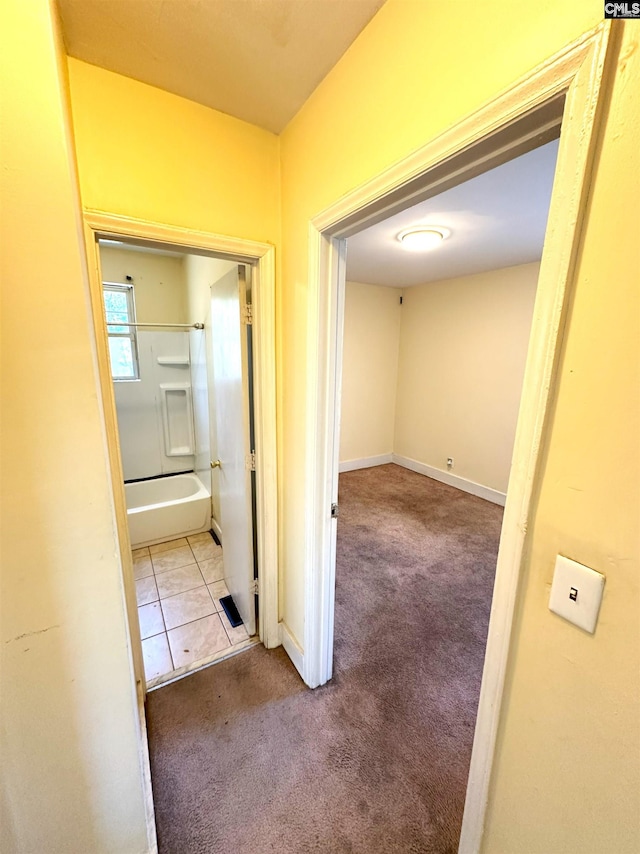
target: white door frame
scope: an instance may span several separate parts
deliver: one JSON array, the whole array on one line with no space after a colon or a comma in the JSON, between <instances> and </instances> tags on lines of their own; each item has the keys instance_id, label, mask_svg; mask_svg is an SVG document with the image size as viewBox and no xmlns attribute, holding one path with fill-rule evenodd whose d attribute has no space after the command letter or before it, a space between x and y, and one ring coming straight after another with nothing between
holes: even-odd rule
<instances>
[{"instance_id":1,"label":"white door frame","mask_svg":"<svg viewBox=\"0 0 640 854\"><path fill-rule=\"evenodd\" d=\"M543 443L590 180L611 22L604 22L515 83L499 96L406 159L344 197L315 217L310 223L307 403L305 614L303 677L311 688L326 682L332 673L335 578L335 522L331 516L331 504L337 498L345 243L348 236L414 203L434 195L557 136L559 125L563 125L537 292L502 531L477 719L459 851L470 854L480 849L519 579L540 450Z\"/></svg>"},{"instance_id":2,"label":"white door frame","mask_svg":"<svg viewBox=\"0 0 640 854\"><path fill-rule=\"evenodd\" d=\"M144 693L144 678L135 597L115 406L104 316L98 237L133 238L152 244L166 244L215 253L218 257L253 265L253 353L256 483L259 614L258 629L260 639L267 648L280 645L278 621L278 549L275 372L275 250L272 245L238 238L197 231L85 209L84 217L90 279L90 287L104 419L114 498L114 510L123 571L125 597L131 632L131 646L136 678Z\"/></svg>"}]
</instances>

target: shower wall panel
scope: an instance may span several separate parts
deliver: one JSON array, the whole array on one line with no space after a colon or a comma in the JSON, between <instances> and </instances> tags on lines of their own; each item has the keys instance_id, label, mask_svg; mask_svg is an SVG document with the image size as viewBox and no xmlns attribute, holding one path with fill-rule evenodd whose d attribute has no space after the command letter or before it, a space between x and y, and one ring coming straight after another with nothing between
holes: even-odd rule
<instances>
[{"instance_id":1,"label":"shower wall panel","mask_svg":"<svg viewBox=\"0 0 640 854\"><path fill-rule=\"evenodd\" d=\"M195 463L189 341L189 334L185 332L154 332L138 331L139 380L114 382L124 480L134 480L182 471L192 471Z\"/></svg>"},{"instance_id":2,"label":"shower wall panel","mask_svg":"<svg viewBox=\"0 0 640 854\"><path fill-rule=\"evenodd\" d=\"M206 339L204 330L193 330L189 333L191 360L190 368L191 378L195 441L195 470L199 478L211 494L211 471L210 462L213 458L210 439L209 404L206 347Z\"/></svg>"}]
</instances>

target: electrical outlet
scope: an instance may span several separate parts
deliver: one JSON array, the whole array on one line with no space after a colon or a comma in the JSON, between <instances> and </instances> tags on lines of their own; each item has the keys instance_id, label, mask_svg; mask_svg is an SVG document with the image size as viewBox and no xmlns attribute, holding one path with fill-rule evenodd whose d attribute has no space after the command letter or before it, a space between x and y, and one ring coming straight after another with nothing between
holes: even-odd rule
<instances>
[{"instance_id":1,"label":"electrical outlet","mask_svg":"<svg viewBox=\"0 0 640 854\"><path fill-rule=\"evenodd\" d=\"M454 465L454 461L452 457L448 457L447 460L447 467L448 469L452 469Z\"/></svg>"}]
</instances>

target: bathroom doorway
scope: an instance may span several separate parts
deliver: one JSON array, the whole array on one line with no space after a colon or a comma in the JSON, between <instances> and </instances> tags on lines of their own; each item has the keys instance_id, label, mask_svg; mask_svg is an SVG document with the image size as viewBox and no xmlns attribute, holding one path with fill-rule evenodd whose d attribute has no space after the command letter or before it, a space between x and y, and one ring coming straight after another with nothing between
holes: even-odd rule
<instances>
[{"instance_id":1,"label":"bathroom doorway","mask_svg":"<svg viewBox=\"0 0 640 854\"><path fill-rule=\"evenodd\" d=\"M86 225L97 256L92 284L93 307L125 585L136 675L143 692L234 654L260 641L267 646L278 645L275 543L275 417L273 363L272 249L245 241L235 241L234 252L217 250L221 239L197 233L188 243L183 233L146 223L128 224L103 216ZM267 514L267 498L273 501Z\"/></svg>"}]
</instances>

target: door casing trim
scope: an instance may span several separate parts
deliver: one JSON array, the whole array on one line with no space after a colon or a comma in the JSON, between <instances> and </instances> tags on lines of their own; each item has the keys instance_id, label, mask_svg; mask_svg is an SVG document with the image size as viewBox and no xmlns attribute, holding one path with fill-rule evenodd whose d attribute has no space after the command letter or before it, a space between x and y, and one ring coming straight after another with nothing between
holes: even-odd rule
<instances>
[{"instance_id":1,"label":"door casing trim","mask_svg":"<svg viewBox=\"0 0 640 854\"><path fill-rule=\"evenodd\" d=\"M514 447L513 462L506 503L459 851L463 854L476 854L481 846L518 589L524 560L526 536L536 488L540 450L546 437L565 320L580 241L602 100L601 95L611 28L608 20L590 31L506 89L500 95L408 157L323 210L309 222L309 287L307 378L305 581L303 678L311 688L325 683L332 676L334 594L335 590L335 523L330 514L331 503L337 501L341 373L346 237L412 204L430 197L551 139L562 129Z\"/></svg>"}]
</instances>

